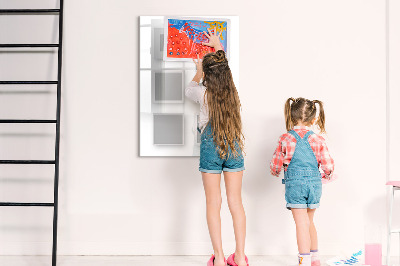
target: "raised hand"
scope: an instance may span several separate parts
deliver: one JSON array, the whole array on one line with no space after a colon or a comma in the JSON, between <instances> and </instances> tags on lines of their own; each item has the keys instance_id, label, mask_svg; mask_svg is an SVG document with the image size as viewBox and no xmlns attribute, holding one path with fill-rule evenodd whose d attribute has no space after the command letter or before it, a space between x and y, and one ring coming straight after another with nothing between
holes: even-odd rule
<instances>
[{"instance_id":1,"label":"raised hand","mask_svg":"<svg viewBox=\"0 0 400 266\"><path fill-rule=\"evenodd\" d=\"M220 41L220 35L222 34L222 30L218 33L217 27L216 29L215 27L213 31L208 28L208 30L207 28L208 33L204 31L203 33L206 35L209 40L208 43L203 42L202 45L207 45L205 46L213 47L216 51L218 50L222 50L222 47Z\"/></svg>"},{"instance_id":2,"label":"raised hand","mask_svg":"<svg viewBox=\"0 0 400 266\"><path fill-rule=\"evenodd\" d=\"M196 74L193 79L193 81L197 82L198 83L200 82L202 77L203 77L202 60L200 59L198 53L197 56L197 62L194 58L193 61L195 63L196 67Z\"/></svg>"}]
</instances>

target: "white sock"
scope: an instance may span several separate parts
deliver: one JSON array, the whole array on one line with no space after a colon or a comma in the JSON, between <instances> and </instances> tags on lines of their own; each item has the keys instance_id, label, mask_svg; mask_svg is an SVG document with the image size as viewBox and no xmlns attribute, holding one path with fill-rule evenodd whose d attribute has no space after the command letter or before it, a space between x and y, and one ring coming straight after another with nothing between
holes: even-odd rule
<instances>
[{"instance_id":1,"label":"white sock","mask_svg":"<svg viewBox=\"0 0 400 266\"><path fill-rule=\"evenodd\" d=\"M311 255L309 254L304 254L306 255L299 254L298 257L299 261L298 265L301 266L311 266Z\"/></svg>"},{"instance_id":2,"label":"white sock","mask_svg":"<svg viewBox=\"0 0 400 266\"><path fill-rule=\"evenodd\" d=\"M311 253L311 260L312 262L320 260L319 259L319 257L318 250L314 251L309 252Z\"/></svg>"}]
</instances>

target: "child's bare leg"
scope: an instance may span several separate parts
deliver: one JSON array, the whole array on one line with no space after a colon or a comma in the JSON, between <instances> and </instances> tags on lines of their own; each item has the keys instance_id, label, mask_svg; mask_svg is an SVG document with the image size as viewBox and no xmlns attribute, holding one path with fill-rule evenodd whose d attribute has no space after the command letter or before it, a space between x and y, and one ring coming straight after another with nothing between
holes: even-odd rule
<instances>
[{"instance_id":1,"label":"child's bare leg","mask_svg":"<svg viewBox=\"0 0 400 266\"><path fill-rule=\"evenodd\" d=\"M203 172L202 174L203 184L205 192L206 198L206 213L208 228L214 251L215 257L214 266L221 266L225 265L224 260L224 255L222 247L221 228L221 223L220 212L222 200L221 195L220 182L221 178L221 174L212 174Z\"/></svg>"},{"instance_id":2,"label":"child's bare leg","mask_svg":"<svg viewBox=\"0 0 400 266\"><path fill-rule=\"evenodd\" d=\"M309 218L310 224L310 230L309 228L311 244L310 247L311 250L314 251L318 250L318 242L317 233L313 219L316 209L307 209L307 213Z\"/></svg>"},{"instance_id":3,"label":"child's bare leg","mask_svg":"<svg viewBox=\"0 0 400 266\"><path fill-rule=\"evenodd\" d=\"M224 176L227 196L228 204L232 217L233 221L234 229L236 244L235 256L234 260L237 265L241 266L246 265L244 249L245 245L246 227L246 219L245 212L243 207L241 194L242 188L242 183L243 171L238 172L224 172Z\"/></svg>"},{"instance_id":4,"label":"child's bare leg","mask_svg":"<svg viewBox=\"0 0 400 266\"><path fill-rule=\"evenodd\" d=\"M309 217L310 223L310 231L311 247L310 252L311 250L311 266L319 266L321 265L320 260L318 254L318 243L317 232L313 220L316 209L308 209L307 212Z\"/></svg>"},{"instance_id":5,"label":"child's bare leg","mask_svg":"<svg viewBox=\"0 0 400 266\"><path fill-rule=\"evenodd\" d=\"M309 254L310 252L311 243L310 234L310 222L309 217L307 213L307 209L296 209L292 208L291 211L296 224L296 234L297 238L298 250L300 254Z\"/></svg>"}]
</instances>

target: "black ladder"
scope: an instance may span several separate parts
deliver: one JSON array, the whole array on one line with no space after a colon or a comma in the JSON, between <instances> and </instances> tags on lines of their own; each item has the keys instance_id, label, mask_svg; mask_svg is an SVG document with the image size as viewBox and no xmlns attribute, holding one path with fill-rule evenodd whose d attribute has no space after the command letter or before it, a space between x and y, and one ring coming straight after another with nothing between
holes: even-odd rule
<instances>
[{"instance_id":1,"label":"black ladder","mask_svg":"<svg viewBox=\"0 0 400 266\"><path fill-rule=\"evenodd\" d=\"M0 164L54 164L54 195L53 202L38 202L34 203L14 202L0 202L0 206L11 206L34 207L53 207L53 222L52 257L52 266L56 266L57 258L57 231L58 209L58 197L59 175L59 158L60 136L60 121L61 99L61 81L62 59L63 6L63 0L60 0L59 9L0 9L0 15L5 14L9 15L16 14L35 14L39 15L44 14L55 14L59 15L59 23L58 27L59 33L59 39L57 44L0 44L0 48L27 48L25 47L36 48L53 47L58 48L58 65L57 80L49 81L0 81L0 85L3 84L52 84L57 85L57 97L56 120L24 119L0 119L0 123L24 123L28 124L35 123L54 123L56 127L55 148L54 153L55 155L54 160L0 160Z\"/></svg>"}]
</instances>

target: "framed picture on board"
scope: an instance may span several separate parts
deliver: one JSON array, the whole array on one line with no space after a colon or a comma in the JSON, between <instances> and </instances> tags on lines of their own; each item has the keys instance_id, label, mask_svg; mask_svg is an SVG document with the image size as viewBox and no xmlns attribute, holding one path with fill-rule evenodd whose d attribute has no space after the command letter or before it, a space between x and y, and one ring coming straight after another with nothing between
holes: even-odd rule
<instances>
[{"instance_id":1,"label":"framed picture on board","mask_svg":"<svg viewBox=\"0 0 400 266\"><path fill-rule=\"evenodd\" d=\"M220 42L229 59L230 45L230 20L228 19L192 17L165 17L164 26L164 48L163 57L164 61L191 61L198 56L201 58L206 54L214 51L214 48L201 44L204 42L208 42L208 37L203 33L208 31L206 29L217 30L220 34Z\"/></svg>"}]
</instances>

